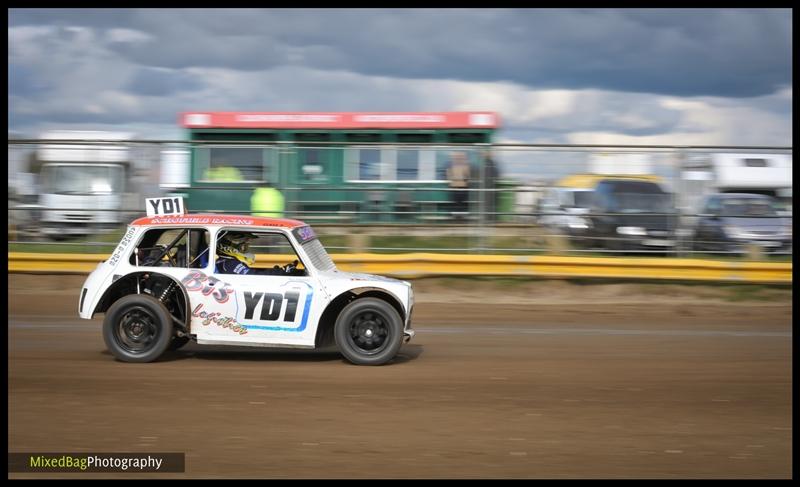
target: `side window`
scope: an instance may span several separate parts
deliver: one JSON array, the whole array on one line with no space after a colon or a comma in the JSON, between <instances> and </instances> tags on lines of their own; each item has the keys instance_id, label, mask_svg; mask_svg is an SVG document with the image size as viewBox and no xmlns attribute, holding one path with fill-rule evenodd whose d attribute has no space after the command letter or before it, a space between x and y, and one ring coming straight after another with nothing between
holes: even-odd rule
<instances>
[{"instance_id":1,"label":"side window","mask_svg":"<svg viewBox=\"0 0 800 487\"><path fill-rule=\"evenodd\" d=\"M704 213L713 214L719 214L721 211L721 200L718 198L710 198L707 203Z\"/></svg>"},{"instance_id":2,"label":"side window","mask_svg":"<svg viewBox=\"0 0 800 487\"><path fill-rule=\"evenodd\" d=\"M307 275L306 268L286 235L276 232L246 232L248 236L243 244L238 247L239 252L234 253L239 255L221 256L218 251L217 256L219 264L219 259L232 258L252 269L254 274L263 275L283 275L302 276ZM218 241L228 234L244 233L235 229L221 229L217 237ZM217 266L216 272L224 273L224 266ZM286 269L287 264L291 266L288 273ZM248 257L255 259L248 262Z\"/></svg>"},{"instance_id":3,"label":"side window","mask_svg":"<svg viewBox=\"0 0 800 487\"><path fill-rule=\"evenodd\" d=\"M538 202L538 211L544 214L540 216L547 216L555 210L556 206L556 191L552 189L546 189L542 194Z\"/></svg>"},{"instance_id":4,"label":"side window","mask_svg":"<svg viewBox=\"0 0 800 487\"><path fill-rule=\"evenodd\" d=\"M608 184L600 182L597 186L595 190L595 198L593 198L593 202L594 206L600 209L607 209L610 205L610 200L609 196L610 188Z\"/></svg>"},{"instance_id":5,"label":"side window","mask_svg":"<svg viewBox=\"0 0 800 487\"><path fill-rule=\"evenodd\" d=\"M205 268L208 262L208 249L209 235L205 229L170 228L168 229L151 229L144 234L137 247L137 251L131 255L130 264L141 267Z\"/></svg>"},{"instance_id":6,"label":"side window","mask_svg":"<svg viewBox=\"0 0 800 487\"><path fill-rule=\"evenodd\" d=\"M559 202L558 200L559 207L569 208L574 206L573 198L574 192L568 191L562 191L559 195Z\"/></svg>"}]
</instances>

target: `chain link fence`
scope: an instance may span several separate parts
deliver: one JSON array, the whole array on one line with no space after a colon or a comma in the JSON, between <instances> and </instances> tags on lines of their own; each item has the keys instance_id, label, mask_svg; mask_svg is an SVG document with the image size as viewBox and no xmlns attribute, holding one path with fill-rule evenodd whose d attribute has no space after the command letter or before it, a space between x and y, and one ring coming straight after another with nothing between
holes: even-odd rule
<instances>
[{"instance_id":1,"label":"chain link fence","mask_svg":"<svg viewBox=\"0 0 800 487\"><path fill-rule=\"evenodd\" d=\"M331 252L426 252L512 254L705 256L757 259L792 259L792 149L784 147L701 147L489 144L471 145L420 145L215 142L9 140L9 171L8 234L10 251L103 253L112 250L128 221L144 214L144 198L172 194L184 195L191 211L237 214L251 214L250 198L255 187L266 182L280 189L286 203L281 216L312 222ZM456 153L464 155L469 169L463 185L456 184L452 169Z\"/></svg>"}]
</instances>

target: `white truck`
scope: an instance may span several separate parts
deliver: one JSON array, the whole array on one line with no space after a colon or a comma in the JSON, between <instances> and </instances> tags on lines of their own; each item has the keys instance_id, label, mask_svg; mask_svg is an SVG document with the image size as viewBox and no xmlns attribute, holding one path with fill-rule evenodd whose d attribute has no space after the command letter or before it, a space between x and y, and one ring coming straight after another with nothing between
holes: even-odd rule
<instances>
[{"instance_id":1,"label":"white truck","mask_svg":"<svg viewBox=\"0 0 800 487\"><path fill-rule=\"evenodd\" d=\"M777 153L711 153L690 156L684 165L682 175L682 193L686 200L683 205L686 209L697 210L702 198L711 193L751 193L771 196L777 199L786 209L790 210L792 201L792 155Z\"/></svg>"},{"instance_id":2,"label":"white truck","mask_svg":"<svg viewBox=\"0 0 800 487\"><path fill-rule=\"evenodd\" d=\"M165 192L172 192L184 190L190 186L190 179L189 175L190 167L190 154L188 149L176 148L164 148L160 154L160 178L159 185L161 190Z\"/></svg>"},{"instance_id":3,"label":"white truck","mask_svg":"<svg viewBox=\"0 0 800 487\"><path fill-rule=\"evenodd\" d=\"M63 130L46 132L39 137L54 143L43 143L36 152L36 163L39 167L39 204L41 208L41 230L44 235L59 240L70 236L87 235L103 229L118 228L127 220L127 215L122 214L126 200L126 181L129 177L129 169L134 156L129 144L124 143L133 139L133 134L120 132Z\"/></svg>"}]
</instances>

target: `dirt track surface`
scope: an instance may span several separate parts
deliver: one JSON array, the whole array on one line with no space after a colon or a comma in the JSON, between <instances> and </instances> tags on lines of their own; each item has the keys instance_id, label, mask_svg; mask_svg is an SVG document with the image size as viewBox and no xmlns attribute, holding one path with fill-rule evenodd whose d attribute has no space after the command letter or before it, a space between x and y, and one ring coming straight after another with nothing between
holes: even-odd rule
<instances>
[{"instance_id":1,"label":"dirt track surface","mask_svg":"<svg viewBox=\"0 0 800 487\"><path fill-rule=\"evenodd\" d=\"M190 346L153 364L116 363L105 349L100 331L102 315L90 322L76 319L78 279L23 276L9 278L9 451L186 452L186 473L159 476L295 478L791 478L791 295L781 291L768 291L764 300L727 302L727 292L691 287L691 293L669 287L636 293L636 287L571 287L565 283L509 285L491 294L486 283L472 286L419 282L414 320L417 337L403 348L395 363L380 367L357 367L344 362L336 351L279 351ZM105 477L109 474L60 474L64 477ZM40 474L9 474L13 477L45 477ZM114 474L125 478L148 474Z\"/></svg>"}]
</instances>

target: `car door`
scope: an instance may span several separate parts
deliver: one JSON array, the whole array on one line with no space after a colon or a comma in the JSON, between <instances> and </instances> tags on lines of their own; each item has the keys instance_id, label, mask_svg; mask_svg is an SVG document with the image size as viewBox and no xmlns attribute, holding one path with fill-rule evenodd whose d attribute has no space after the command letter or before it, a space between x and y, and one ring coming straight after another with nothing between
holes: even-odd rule
<instances>
[{"instance_id":1,"label":"car door","mask_svg":"<svg viewBox=\"0 0 800 487\"><path fill-rule=\"evenodd\" d=\"M327 301L326 296L319 288L318 281L305 266L286 235L281 231L251 232L257 237L250 243L250 250L257 258L251 269L265 271L273 268L274 274L220 274L215 268L213 278L220 282L225 292L225 303L207 303L211 305L221 304L225 311L221 316L217 306L204 312L193 312L193 317L199 321L198 325L193 324L193 330L197 330L198 342L207 341L215 343L240 343L244 342L265 346L284 346L313 347L318 319L322 308ZM286 274L281 266L298 260L298 272ZM230 230L221 228L220 232Z\"/></svg>"}]
</instances>

